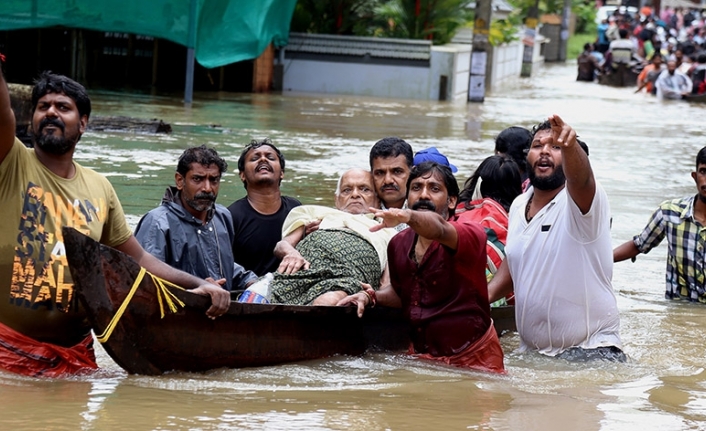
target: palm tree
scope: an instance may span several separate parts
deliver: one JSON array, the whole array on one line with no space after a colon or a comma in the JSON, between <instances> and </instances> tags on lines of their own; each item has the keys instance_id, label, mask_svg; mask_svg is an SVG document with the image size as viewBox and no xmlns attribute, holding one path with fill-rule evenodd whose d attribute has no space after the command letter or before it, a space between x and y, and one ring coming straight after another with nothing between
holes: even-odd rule
<instances>
[{"instance_id":1,"label":"palm tree","mask_svg":"<svg viewBox=\"0 0 706 431\"><path fill-rule=\"evenodd\" d=\"M472 15L472 11L466 7L468 0L389 0L381 4L374 9L375 21L378 31L382 35L390 37L400 37L432 40L438 44L448 43L459 28L467 24Z\"/></svg>"}]
</instances>

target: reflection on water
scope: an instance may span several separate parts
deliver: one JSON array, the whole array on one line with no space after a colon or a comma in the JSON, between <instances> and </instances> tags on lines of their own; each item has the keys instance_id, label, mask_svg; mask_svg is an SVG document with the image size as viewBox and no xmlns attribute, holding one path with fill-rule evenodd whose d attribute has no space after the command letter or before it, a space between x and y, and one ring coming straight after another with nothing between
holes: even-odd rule
<instances>
[{"instance_id":1,"label":"reflection on water","mask_svg":"<svg viewBox=\"0 0 706 431\"><path fill-rule=\"evenodd\" d=\"M0 374L1 429L257 429L318 430L421 429L522 430L659 430L706 429L706 372L703 367L706 306L667 302L663 296L666 247L662 246L633 263L623 262L614 267L614 284L621 313L623 345L631 360L626 364L571 364L533 354L514 353L519 341L516 333L502 338L509 375L497 376L428 364L397 355L371 354L361 358L344 357L264 368L213 371L202 374L177 373L159 377L127 376L99 347L98 356L101 372L93 376L53 382ZM157 205L166 186L172 184L176 160L185 147L202 143L215 146L231 165L221 187L220 202L226 205L245 194L237 174L237 159L243 146L253 138L271 137L287 157L283 191L305 202L332 205L336 176L350 166L367 167L369 147L380 138L394 134L408 140L416 150L435 145L459 168L458 179L463 183L482 159L492 153L494 136L510 125L532 126L553 112L561 115L589 145L593 169L609 195L613 216L613 241L616 246L639 232L656 206L665 199L694 193L690 174L696 152L706 141L698 120L704 116L704 106L659 101L621 89L575 82L575 65L551 65L474 105L310 95L201 95L190 110L185 110L178 99L105 94L94 97L94 112L99 115L124 115L161 119L172 124L174 132L168 136L125 135L114 133L88 133L81 141L76 159L110 177L133 226L142 214Z\"/></svg>"}]
</instances>

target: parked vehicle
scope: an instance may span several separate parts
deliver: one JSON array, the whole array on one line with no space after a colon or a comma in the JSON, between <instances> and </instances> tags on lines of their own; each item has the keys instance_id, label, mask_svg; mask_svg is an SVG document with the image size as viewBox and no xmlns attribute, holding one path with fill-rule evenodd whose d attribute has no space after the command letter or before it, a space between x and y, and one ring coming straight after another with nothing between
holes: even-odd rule
<instances>
[{"instance_id":1,"label":"parked vehicle","mask_svg":"<svg viewBox=\"0 0 706 431\"><path fill-rule=\"evenodd\" d=\"M628 14L634 15L638 13L638 9L632 6L628 6L606 5L598 8L595 20L596 24L600 24L603 20L607 20L611 16L613 15L615 11L619 9L621 14L630 13Z\"/></svg>"}]
</instances>

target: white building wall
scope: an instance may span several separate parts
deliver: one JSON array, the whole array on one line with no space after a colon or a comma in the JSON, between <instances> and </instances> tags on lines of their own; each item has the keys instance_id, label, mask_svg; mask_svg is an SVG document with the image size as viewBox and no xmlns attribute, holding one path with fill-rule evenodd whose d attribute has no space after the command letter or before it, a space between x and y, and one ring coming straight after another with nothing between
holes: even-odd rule
<instances>
[{"instance_id":1,"label":"white building wall","mask_svg":"<svg viewBox=\"0 0 706 431\"><path fill-rule=\"evenodd\" d=\"M459 101L467 99L469 80L471 52L471 44L448 44L431 47L429 66L384 65L361 62L345 62L290 58L284 58L283 92L303 92L356 95L391 98L435 100ZM488 90L500 88L507 80L519 78L522 64L523 46L521 42L517 41L494 48L490 57ZM446 76L446 88L440 92L441 76ZM539 46L536 46L535 57L539 55Z\"/></svg>"},{"instance_id":2,"label":"white building wall","mask_svg":"<svg viewBox=\"0 0 706 431\"><path fill-rule=\"evenodd\" d=\"M431 77L429 100L439 100L439 85L442 75L447 77L447 86L444 99L450 101L463 100L467 100L467 95L470 67L471 46L467 44L447 44L445 45L432 47L431 56Z\"/></svg>"},{"instance_id":3,"label":"white building wall","mask_svg":"<svg viewBox=\"0 0 706 431\"><path fill-rule=\"evenodd\" d=\"M515 80L520 76L522 65L522 60L524 45L519 41L514 41L509 43L493 47L493 58L491 68L491 91L500 88L507 80L511 79Z\"/></svg>"},{"instance_id":4,"label":"white building wall","mask_svg":"<svg viewBox=\"0 0 706 431\"><path fill-rule=\"evenodd\" d=\"M426 67L396 66L358 63L328 62L312 60L290 59L284 60L283 92L306 92L356 95L395 98L428 99L430 92L430 69ZM436 86L438 94L438 81Z\"/></svg>"}]
</instances>

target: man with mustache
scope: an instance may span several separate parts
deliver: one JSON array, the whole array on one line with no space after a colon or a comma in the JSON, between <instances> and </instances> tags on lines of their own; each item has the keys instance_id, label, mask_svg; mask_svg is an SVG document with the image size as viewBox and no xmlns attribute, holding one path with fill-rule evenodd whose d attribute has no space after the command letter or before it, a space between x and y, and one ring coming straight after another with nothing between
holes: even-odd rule
<instances>
[{"instance_id":1,"label":"man with mustache","mask_svg":"<svg viewBox=\"0 0 706 431\"><path fill-rule=\"evenodd\" d=\"M486 258L486 233L478 223L460 219L454 214L459 194L459 187L450 168L435 162L425 162L413 167L407 185L407 200L412 209L395 208L375 211L375 216L382 219L382 223L369 230L374 231L404 223L410 227L392 238L387 249L390 282L376 291L365 285L365 290L342 299L337 305L356 304L359 316L363 315L365 307L378 304L394 307L401 307L411 326L411 352L425 359L441 361L451 365L500 373L504 373L503 354L491 317L485 272Z\"/></svg>"},{"instance_id":2,"label":"man with mustache","mask_svg":"<svg viewBox=\"0 0 706 431\"><path fill-rule=\"evenodd\" d=\"M576 132L556 114L534 128L532 141L527 155L531 188L515 199L510 209L506 251L506 258L489 284L490 302L496 301L514 290L517 328L520 336L520 352L537 351L542 354L574 361L602 360L625 361L619 333L619 315L615 295L611 284L613 264L610 231L610 210L606 193L595 180L587 154L576 137Z\"/></svg>"},{"instance_id":3,"label":"man with mustache","mask_svg":"<svg viewBox=\"0 0 706 431\"><path fill-rule=\"evenodd\" d=\"M375 183L375 190L380 200L382 209L391 208L406 208L406 186L410 171L413 165L413 154L412 147L405 141L397 137L387 137L376 142L370 151L369 159L370 167ZM395 227L399 231L406 229L406 225L402 224Z\"/></svg>"},{"instance_id":4,"label":"man with mustache","mask_svg":"<svg viewBox=\"0 0 706 431\"><path fill-rule=\"evenodd\" d=\"M232 249L235 262L252 271L259 276L276 271L281 260L272 253L281 237L282 226L291 209L301 205L297 199L282 195L280 189L285 170L285 157L269 139L253 140L244 148L238 160L239 175L246 191L247 195L231 204L228 208L232 215L234 230Z\"/></svg>"},{"instance_id":5,"label":"man with mustache","mask_svg":"<svg viewBox=\"0 0 706 431\"><path fill-rule=\"evenodd\" d=\"M706 147L703 147L696 156L696 169L691 175L696 185L697 193L688 197L665 201L660 204L641 233L616 248L613 253L614 261L618 262L628 259L634 260L639 253L647 253L662 242L666 237L668 244L668 253L666 267L666 285L665 298L670 299L706 303L704 264L706 260L706 240L704 236L704 227L706 227Z\"/></svg>"},{"instance_id":6,"label":"man with mustache","mask_svg":"<svg viewBox=\"0 0 706 431\"><path fill-rule=\"evenodd\" d=\"M135 230L135 236L146 251L173 267L205 279L210 278L216 281L228 291L244 289L258 279L256 275L234 262L231 246L234 236L231 214L225 207L215 202L218 194L222 174L227 171L227 164L214 149L203 146L186 149L179 159L175 176L176 185L167 188L160 206L145 214Z\"/></svg>"},{"instance_id":7,"label":"man with mustache","mask_svg":"<svg viewBox=\"0 0 706 431\"><path fill-rule=\"evenodd\" d=\"M36 81L32 94L33 116L31 126L34 149L27 149L15 136L15 121L5 80L0 70L0 203L0 220L4 221L0 233L0 368L25 375L57 377L62 375L83 372L97 368L90 325L86 315L73 291L73 282L66 258L62 227L72 227L107 245L126 253L154 275L211 297L212 304L206 314L213 318L228 310L230 295L220 287L169 266L145 252L130 231L115 191L105 177L75 162L73 156L77 144L85 130L91 111L91 102L83 86L67 77L46 72Z\"/></svg>"}]
</instances>

